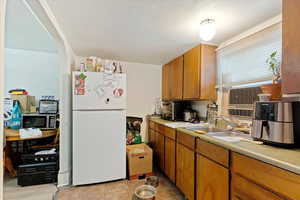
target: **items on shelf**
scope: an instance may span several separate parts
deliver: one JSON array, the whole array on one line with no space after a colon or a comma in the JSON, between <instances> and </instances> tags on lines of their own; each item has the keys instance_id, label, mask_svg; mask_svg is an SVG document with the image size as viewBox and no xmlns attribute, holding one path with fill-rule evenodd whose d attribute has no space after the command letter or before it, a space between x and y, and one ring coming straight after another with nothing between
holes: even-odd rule
<instances>
[{"instance_id":1,"label":"items on shelf","mask_svg":"<svg viewBox=\"0 0 300 200\"><path fill-rule=\"evenodd\" d=\"M19 103L17 100L14 106L13 106L11 119L10 119L9 123L9 127L13 129L20 129L21 127L21 121L22 117L21 116L22 114Z\"/></svg>"},{"instance_id":2,"label":"items on shelf","mask_svg":"<svg viewBox=\"0 0 300 200\"><path fill-rule=\"evenodd\" d=\"M142 118L134 117L127 117L127 142L126 140L127 145L134 144L140 144L142 143L142 139L140 133L141 129L141 125L143 121L143 119Z\"/></svg>"},{"instance_id":3,"label":"items on shelf","mask_svg":"<svg viewBox=\"0 0 300 200\"><path fill-rule=\"evenodd\" d=\"M40 129L38 128L27 128L25 129L20 129L19 133L21 138L32 138L42 136L42 133Z\"/></svg>"},{"instance_id":4,"label":"items on shelf","mask_svg":"<svg viewBox=\"0 0 300 200\"><path fill-rule=\"evenodd\" d=\"M19 101L21 107L21 111L24 113L30 113L32 111L36 110L35 103L35 98L36 97L25 94L10 94L11 99L15 101Z\"/></svg>"},{"instance_id":5,"label":"items on shelf","mask_svg":"<svg viewBox=\"0 0 300 200\"><path fill-rule=\"evenodd\" d=\"M105 60L98 57L92 56L87 58L86 57L85 61L80 63L80 71L83 72L97 72L114 73L123 73L123 66L120 62L109 60Z\"/></svg>"},{"instance_id":6,"label":"items on shelf","mask_svg":"<svg viewBox=\"0 0 300 200\"><path fill-rule=\"evenodd\" d=\"M28 95L28 92L24 89L11 89L13 90L9 90L9 94L12 95Z\"/></svg>"}]
</instances>

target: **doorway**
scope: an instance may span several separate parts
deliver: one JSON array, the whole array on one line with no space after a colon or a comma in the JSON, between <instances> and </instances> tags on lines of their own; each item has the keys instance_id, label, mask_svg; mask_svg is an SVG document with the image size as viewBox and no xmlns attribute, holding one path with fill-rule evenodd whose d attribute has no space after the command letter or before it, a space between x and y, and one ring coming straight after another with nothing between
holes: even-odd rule
<instances>
[{"instance_id":1,"label":"doorway","mask_svg":"<svg viewBox=\"0 0 300 200\"><path fill-rule=\"evenodd\" d=\"M8 200L12 199L16 200L21 199L51 199L56 191L56 186L58 170L59 166L58 162L59 136L59 114L58 109L60 93L59 89L60 79L59 59L58 50L56 42L32 13L22 0L8 0L7 4L5 26L5 67L4 97L6 97L4 101L4 132L5 136L4 149L5 160L4 167L4 199ZM55 115L55 122L50 126L48 122ZM18 117L18 113L22 114ZM48 174L52 174L51 178Z\"/></svg>"}]
</instances>

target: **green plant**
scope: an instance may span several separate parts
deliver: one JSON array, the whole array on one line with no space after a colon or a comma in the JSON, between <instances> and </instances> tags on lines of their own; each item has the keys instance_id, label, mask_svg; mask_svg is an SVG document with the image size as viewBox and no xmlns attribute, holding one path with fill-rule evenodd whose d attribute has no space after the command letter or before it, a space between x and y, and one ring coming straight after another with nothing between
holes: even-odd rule
<instances>
[{"instance_id":1,"label":"green plant","mask_svg":"<svg viewBox=\"0 0 300 200\"><path fill-rule=\"evenodd\" d=\"M278 58L277 53L277 51L275 51L267 58L266 62L269 66L269 70L272 72L273 76L273 83L278 83L280 79L281 75L280 72L281 74L280 66L281 68L281 63Z\"/></svg>"}]
</instances>

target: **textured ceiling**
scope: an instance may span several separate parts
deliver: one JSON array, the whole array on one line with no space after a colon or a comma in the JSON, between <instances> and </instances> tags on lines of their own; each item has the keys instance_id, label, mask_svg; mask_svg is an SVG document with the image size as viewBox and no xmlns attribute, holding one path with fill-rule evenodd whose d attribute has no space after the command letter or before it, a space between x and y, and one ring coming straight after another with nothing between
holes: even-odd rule
<instances>
[{"instance_id":1,"label":"textured ceiling","mask_svg":"<svg viewBox=\"0 0 300 200\"><path fill-rule=\"evenodd\" d=\"M125 61L157 64L161 64L165 63L176 56L181 54L190 48L201 42L199 36L199 22L206 18L215 18L217 25L217 34L212 43L218 44L260 23L281 13L281 0L173 0L63 0L47 0L76 54L83 56L95 55L103 58L116 59Z\"/></svg>"},{"instance_id":2,"label":"textured ceiling","mask_svg":"<svg viewBox=\"0 0 300 200\"><path fill-rule=\"evenodd\" d=\"M50 35L44 28L37 20L23 2L22 0L7 0L7 7L5 35L5 48L21 49L38 51L55 52L57 51L56 44Z\"/></svg>"}]
</instances>

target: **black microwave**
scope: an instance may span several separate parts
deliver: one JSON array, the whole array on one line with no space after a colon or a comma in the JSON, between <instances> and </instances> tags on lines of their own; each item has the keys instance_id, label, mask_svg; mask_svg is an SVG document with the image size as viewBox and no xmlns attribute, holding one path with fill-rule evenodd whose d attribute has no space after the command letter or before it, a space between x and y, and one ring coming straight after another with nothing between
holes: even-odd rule
<instances>
[{"instance_id":1,"label":"black microwave","mask_svg":"<svg viewBox=\"0 0 300 200\"><path fill-rule=\"evenodd\" d=\"M185 108L189 105L189 102L186 102L183 101L179 102L163 102L162 107L162 111L161 115L162 119L173 121L184 121L184 117L183 113Z\"/></svg>"},{"instance_id":2,"label":"black microwave","mask_svg":"<svg viewBox=\"0 0 300 200\"><path fill-rule=\"evenodd\" d=\"M57 125L57 115L53 114L23 114L22 117L22 128L31 128L50 129L54 129L58 128Z\"/></svg>"}]
</instances>

